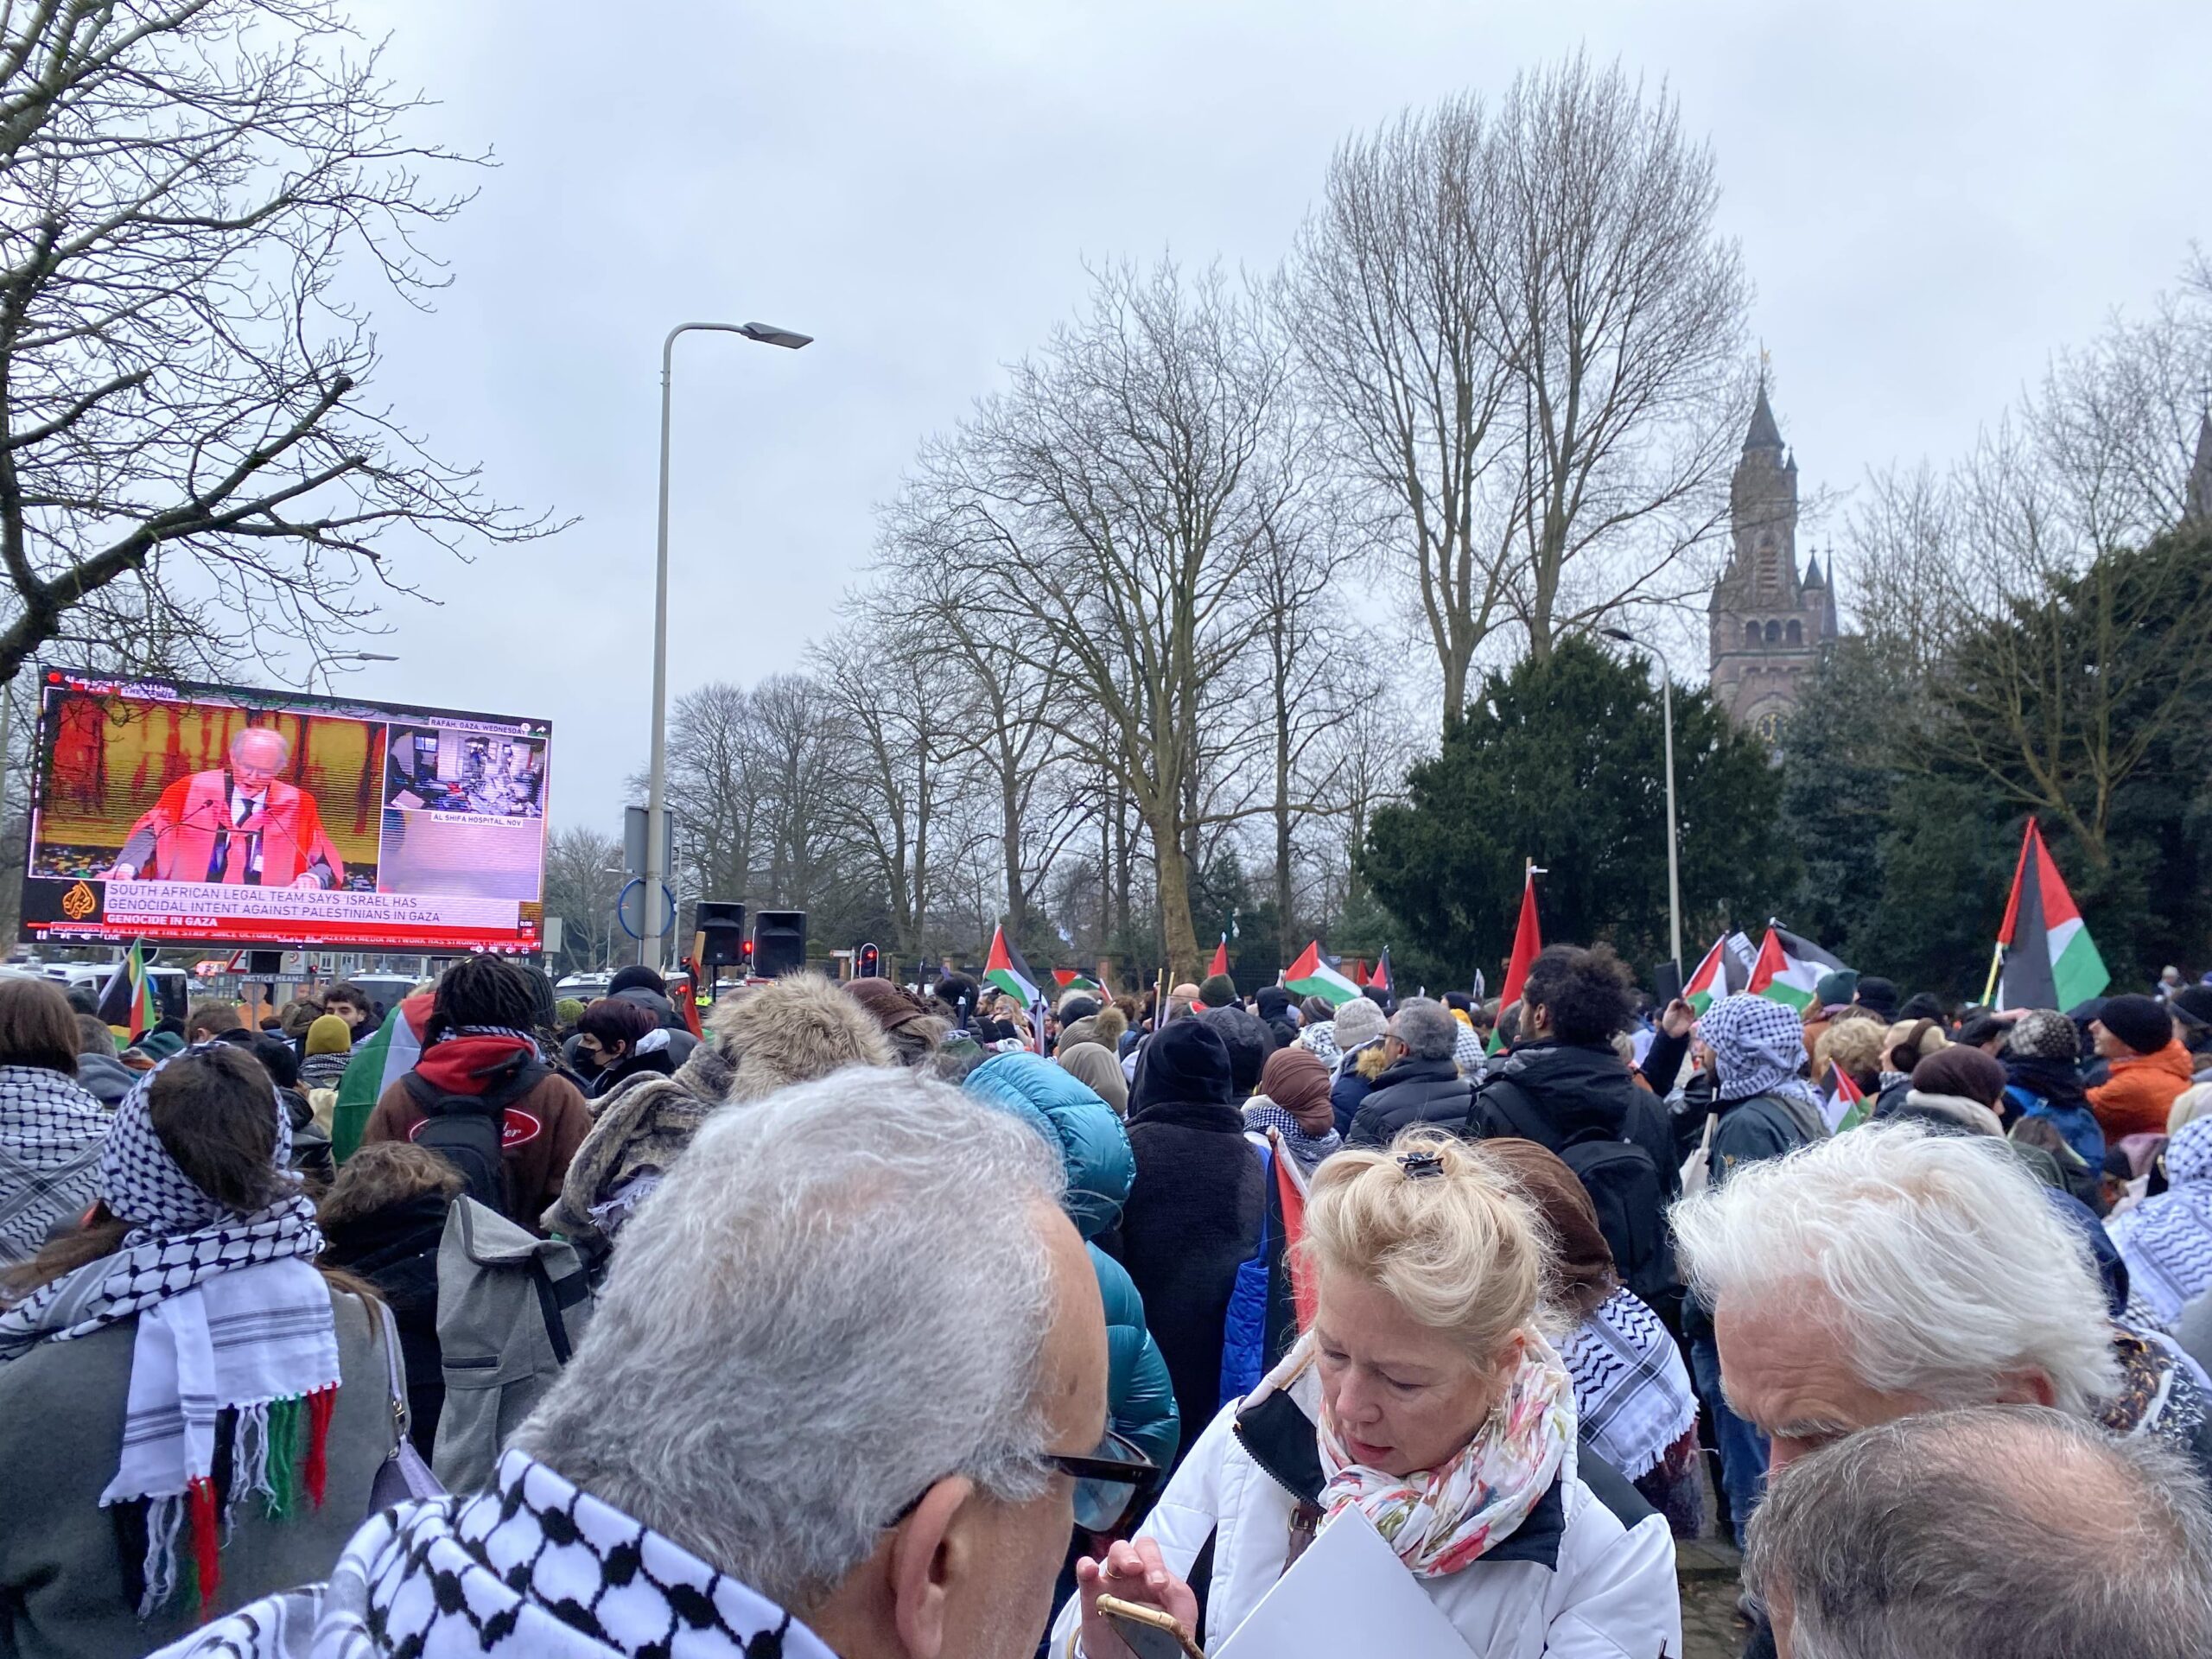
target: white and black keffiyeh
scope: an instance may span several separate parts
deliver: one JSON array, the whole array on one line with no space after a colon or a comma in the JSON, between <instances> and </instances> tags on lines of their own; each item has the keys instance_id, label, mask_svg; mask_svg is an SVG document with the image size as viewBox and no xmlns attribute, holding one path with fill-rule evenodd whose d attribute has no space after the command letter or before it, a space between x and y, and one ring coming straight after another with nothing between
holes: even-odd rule
<instances>
[{"instance_id":1,"label":"white and black keffiyeh","mask_svg":"<svg viewBox=\"0 0 2212 1659\"><path fill-rule=\"evenodd\" d=\"M291 1496L276 1489L294 1459L276 1442L305 1433L319 1462L321 1437L340 1370L329 1293L312 1262L323 1243L310 1201L296 1192L249 1217L226 1211L179 1168L150 1122L150 1090L160 1068L142 1077L118 1109L99 1155L98 1195L130 1226L120 1249L43 1287L0 1315L0 1364L22 1357L43 1342L73 1340L129 1318L137 1320L120 1458L101 1504L149 1500L143 1616L151 1616L177 1589L181 1549L200 1548L201 1598L213 1591L206 1569L212 1549L187 1501L196 1495L209 1523L217 1416L226 1409L239 1414L232 1448L232 1505L257 1492L283 1509ZM285 1170L291 1144L289 1117L272 1090L276 1167ZM324 1402L310 1428L300 1420L299 1403L318 1395Z\"/></svg>"},{"instance_id":2,"label":"white and black keffiyeh","mask_svg":"<svg viewBox=\"0 0 2212 1659\"><path fill-rule=\"evenodd\" d=\"M1243 1110L1247 1130L1264 1135L1270 1128L1277 1132L1303 1173L1310 1175L1321 1161L1343 1147L1341 1135L1332 1128L1319 1137L1306 1135L1289 1110L1262 1096L1248 1103Z\"/></svg>"},{"instance_id":3,"label":"white and black keffiyeh","mask_svg":"<svg viewBox=\"0 0 2212 1659\"><path fill-rule=\"evenodd\" d=\"M1822 1103L1811 1084L1800 1075L1806 1063L1802 1014L1783 1003L1751 993L1738 993L1713 1002L1698 1020L1695 1033L1713 1052L1718 1065L1717 1099L1729 1103L1764 1095L1802 1104L1818 1119Z\"/></svg>"},{"instance_id":4,"label":"white and black keffiyeh","mask_svg":"<svg viewBox=\"0 0 2212 1659\"><path fill-rule=\"evenodd\" d=\"M492 1491L409 1504L375 1517L347 1543L327 1584L252 1603L155 1656L154 1659L835 1659L826 1644L779 1606L519 1452L503 1455Z\"/></svg>"},{"instance_id":5,"label":"white and black keffiyeh","mask_svg":"<svg viewBox=\"0 0 2212 1659\"><path fill-rule=\"evenodd\" d=\"M2170 1188L2107 1223L2113 1242L2129 1267L2133 1294L2159 1328L2171 1330L2187 1305L2212 1287L2212 1118L2199 1118L2183 1125L2168 1143L2162 1157Z\"/></svg>"},{"instance_id":6,"label":"white and black keffiyeh","mask_svg":"<svg viewBox=\"0 0 2212 1659\"><path fill-rule=\"evenodd\" d=\"M0 1066L0 1268L28 1261L37 1253L56 1225L83 1215L96 1199L99 1157L111 1120L101 1103L73 1079L43 1067Z\"/></svg>"},{"instance_id":7,"label":"white and black keffiyeh","mask_svg":"<svg viewBox=\"0 0 2212 1659\"><path fill-rule=\"evenodd\" d=\"M1560 1344L1560 1353L1573 1384L1582 1436L1599 1456L1631 1482L1657 1465L1668 1450L1696 1424L1697 1402L1681 1354L1656 1314L1630 1291L1622 1287Z\"/></svg>"}]
</instances>

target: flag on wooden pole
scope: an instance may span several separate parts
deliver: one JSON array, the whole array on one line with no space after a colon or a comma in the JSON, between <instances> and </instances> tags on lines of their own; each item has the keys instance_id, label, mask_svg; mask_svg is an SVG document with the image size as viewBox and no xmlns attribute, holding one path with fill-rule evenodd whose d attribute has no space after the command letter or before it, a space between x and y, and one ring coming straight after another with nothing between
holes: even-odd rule
<instances>
[{"instance_id":1,"label":"flag on wooden pole","mask_svg":"<svg viewBox=\"0 0 2212 1659\"><path fill-rule=\"evenodd\" d=\"M2002 976L1996 1002L2000 1007L2069 1009L2104 992L2111 977L2031 817L2028 822L1999 942L2003 956Z\"/></svg>"}]
</instances>

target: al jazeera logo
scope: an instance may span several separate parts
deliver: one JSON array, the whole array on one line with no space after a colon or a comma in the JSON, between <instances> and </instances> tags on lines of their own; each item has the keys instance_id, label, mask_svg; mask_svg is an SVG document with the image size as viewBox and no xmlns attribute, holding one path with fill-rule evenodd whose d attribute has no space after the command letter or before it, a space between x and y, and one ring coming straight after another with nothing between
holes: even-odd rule
<instances>
[{"instance_id":1,"label":"al jazeera logo","mask_svg":"<svg viewBox=\"0 0 2212 1659\"><path fill-rule=\"evenodd\" d=\"M80 879L62 897L60 906L63 912L70 920L80 922L91 917L99 907L98 897L87 883Z\"/></svg>"}]
</instances>

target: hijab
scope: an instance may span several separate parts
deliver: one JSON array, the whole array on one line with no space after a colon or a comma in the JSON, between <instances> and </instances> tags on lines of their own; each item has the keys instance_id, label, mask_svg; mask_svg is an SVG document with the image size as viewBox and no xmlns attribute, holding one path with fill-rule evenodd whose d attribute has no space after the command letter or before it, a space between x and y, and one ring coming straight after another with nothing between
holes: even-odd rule
<instances>
[{"instance_id":1,"label":"hijab","mask_svg":"<svg viewBox=\"0 0 2212 1659\"><path fill-rule=\"evenodd\" d=\"M1128 1104L1128 1086L1119 1062L1107 1048L1095 1042L1080 1042L1065 1048L1055 1058L1063 1069L1098 1094L1119 1115L1126 1115Z\"/></svg>"}]
</instances>

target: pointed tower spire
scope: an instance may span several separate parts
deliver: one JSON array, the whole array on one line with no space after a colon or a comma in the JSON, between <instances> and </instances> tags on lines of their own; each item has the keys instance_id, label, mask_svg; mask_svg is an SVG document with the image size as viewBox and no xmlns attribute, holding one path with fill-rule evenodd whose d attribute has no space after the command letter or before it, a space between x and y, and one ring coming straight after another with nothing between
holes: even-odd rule
<instances>
[{"instance_id":1,"label":"pointed tower spire","mask_svg":"<svg viewBox=\"0 0 2212 1659\"><path fill-rule=\"evenodd\" d=\"M2212 411L2202 417L2196 450L2185 491L2183 520L2185 524L2212 524Z\"/></svg>"},{"instance_id":2,"label":"pointed tower spire","mask_svg":"<svg viewBox=\"0 0 2212 1659\"><path fill-rule=\"evenodd\" d=\"M1747 453L1755 448L1766 448L1779 452L1784 446L1768 398L1765 375L1762 370L1754 410L1744 448Z\"/></svg>"}]
</instances>

